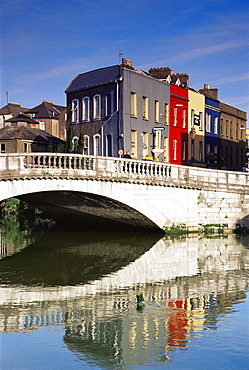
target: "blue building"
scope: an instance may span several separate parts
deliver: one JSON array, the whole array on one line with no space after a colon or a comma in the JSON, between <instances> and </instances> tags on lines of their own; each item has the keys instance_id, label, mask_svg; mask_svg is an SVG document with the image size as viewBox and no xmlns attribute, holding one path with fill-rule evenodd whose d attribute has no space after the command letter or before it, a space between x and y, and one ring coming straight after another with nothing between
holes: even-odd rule
<instances>
[{"instance_id":1,"label":"blue building","mask_svg":"<svg viewBox=\"0 0 249 370\"><path fill-rule=\"evenodd\" d=\"M220 134L220 103L218 99L218 89L211 89L209 85L204 85L204 89L198 90L205 95L205 125L204 123L205 131L205 144L204 148L207 167L216 167L220 166L220 150L219 146Z\"/></svg>"}]
</instances>

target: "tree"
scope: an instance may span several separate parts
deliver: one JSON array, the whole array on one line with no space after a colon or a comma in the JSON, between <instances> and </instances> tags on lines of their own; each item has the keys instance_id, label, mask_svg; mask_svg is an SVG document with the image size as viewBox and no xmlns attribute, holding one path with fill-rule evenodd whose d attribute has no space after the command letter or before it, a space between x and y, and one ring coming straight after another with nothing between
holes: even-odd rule
<instances>
[{"instance_id":1,"label":"tree","mask_svg":"<svg viewBox=\"0 0 249 370\"><path fill-rule=\"evenodd\" d=\"M79 154L83 154L84 146L84 133L82 132L81 131L78 144L77 149L77 153Z\"/></svg>"},{"instance_id":2,"label":"tree","mask_svg":"<svg viewBox=\"0 0 249 370\"><path fill-rule=\"evenodd\" d=\"M75 135L75 131L73 126L70 126L67 132L66 148L66 152L69 153L73 153L74 151L74 146L73 139Z\"/></svg>"}]
</instances>

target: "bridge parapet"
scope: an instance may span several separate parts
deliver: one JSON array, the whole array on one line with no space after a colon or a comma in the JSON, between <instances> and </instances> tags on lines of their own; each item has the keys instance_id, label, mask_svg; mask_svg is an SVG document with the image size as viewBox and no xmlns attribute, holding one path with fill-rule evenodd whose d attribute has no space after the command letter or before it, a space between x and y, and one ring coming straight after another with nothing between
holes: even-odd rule
<instances>
[{"instance_id":1,"label":"bridge parapet","mask_svg":"<svg viewBox=\"0 0 249 370\"><path fill-rule=\"evenodd\" d=\"M0 154L0 180L7 180L23 178L46 177L54 177L91 178L115 181L131 181L168 186L184 187L199 189L212 189L215 191L235 191L239 193L248 194L249 184L249 176L247 173L206 169L188 166L181 166L164 163L147 161L141 161L123 158L57 153L11 153L11 154Z\"/></svg>"}]
</instances>

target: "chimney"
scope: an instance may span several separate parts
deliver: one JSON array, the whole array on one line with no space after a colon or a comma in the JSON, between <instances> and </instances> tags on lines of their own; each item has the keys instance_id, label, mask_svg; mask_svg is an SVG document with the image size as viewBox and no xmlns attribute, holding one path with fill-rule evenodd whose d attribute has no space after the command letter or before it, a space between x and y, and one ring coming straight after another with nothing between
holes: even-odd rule
<instances>
[{"instance_id":1,"label":"chimney","mask_svg":"<svg viewBox=\"0 0 249 370\"><path fill-rule=\"evenodd\" d=\"M203 94L207 97L215 100L218 100L218 89L216 88L212 88L211 90L210 85L211 84L204 84L204 88L199 90L199 92Z\"/></svg>"}]
</instances>

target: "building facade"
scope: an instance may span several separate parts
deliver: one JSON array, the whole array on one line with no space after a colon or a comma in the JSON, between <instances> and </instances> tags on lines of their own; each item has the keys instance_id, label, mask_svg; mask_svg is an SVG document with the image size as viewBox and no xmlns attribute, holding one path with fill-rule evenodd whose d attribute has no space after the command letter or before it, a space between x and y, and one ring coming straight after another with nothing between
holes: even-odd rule
<instances>
[{"instance_id":1,"label":"building facade","mask_svg":"<svg viewBox=\"0 0 249 370\"><path fill-rule=\"evenodd\" d=\"M188 90L184 87L178 86L170 83L170 113L169 111L170 122L169 135L170 163L174 164L183 165L188 165Z\"/></svg>"},{"instance_id":2,"label":"building facade","mask_svg":"<svg viewBox=\"0 0 249 370\"><path fill-rule=\"evenodd\" d=\"M149 76L146 72L132 69L132 64L123 63L123 64L103 68L78 75L70 84L66 90L67 98L67 126L73 125L77 140L84 132L84 154L111 156L120 156L128 150L132 158L141 159L153 159L163 161L167 158L167 150L168 127L166 119L169 103L169 85Z\"/></svg>"},{"instance_id":3,"label":"building facade","mask_svg":"<svg viewBox=\"0 0 249 370\"><path fill-rule=\"evenodd\" d=\"M66 119L65 115L66 113L66 109L64 106L53 104L52 102L44 101L43 102L35 107L31 109L26 110L25 112L29 117L34 119L34 120L38 121L39 125L39 129L47 132L52 135L57 137L65 141L66 135Z\"/></svg>"},{"instance_id":4,"label":"building facade","mask_svg":"<svg viewBox=\"0 0 249 370\"><path fill-rule=\"evenodd\" d=\"M247 150L246 133L246 120L247 122L246 112L240 110L236 108L221 102L220 105L220 144L219 142L220 150L220 154L222 161L222 167L231 170L240 170L246 166L247 160L247 156L246 154Z\"/></svg>"}]
</instances>

